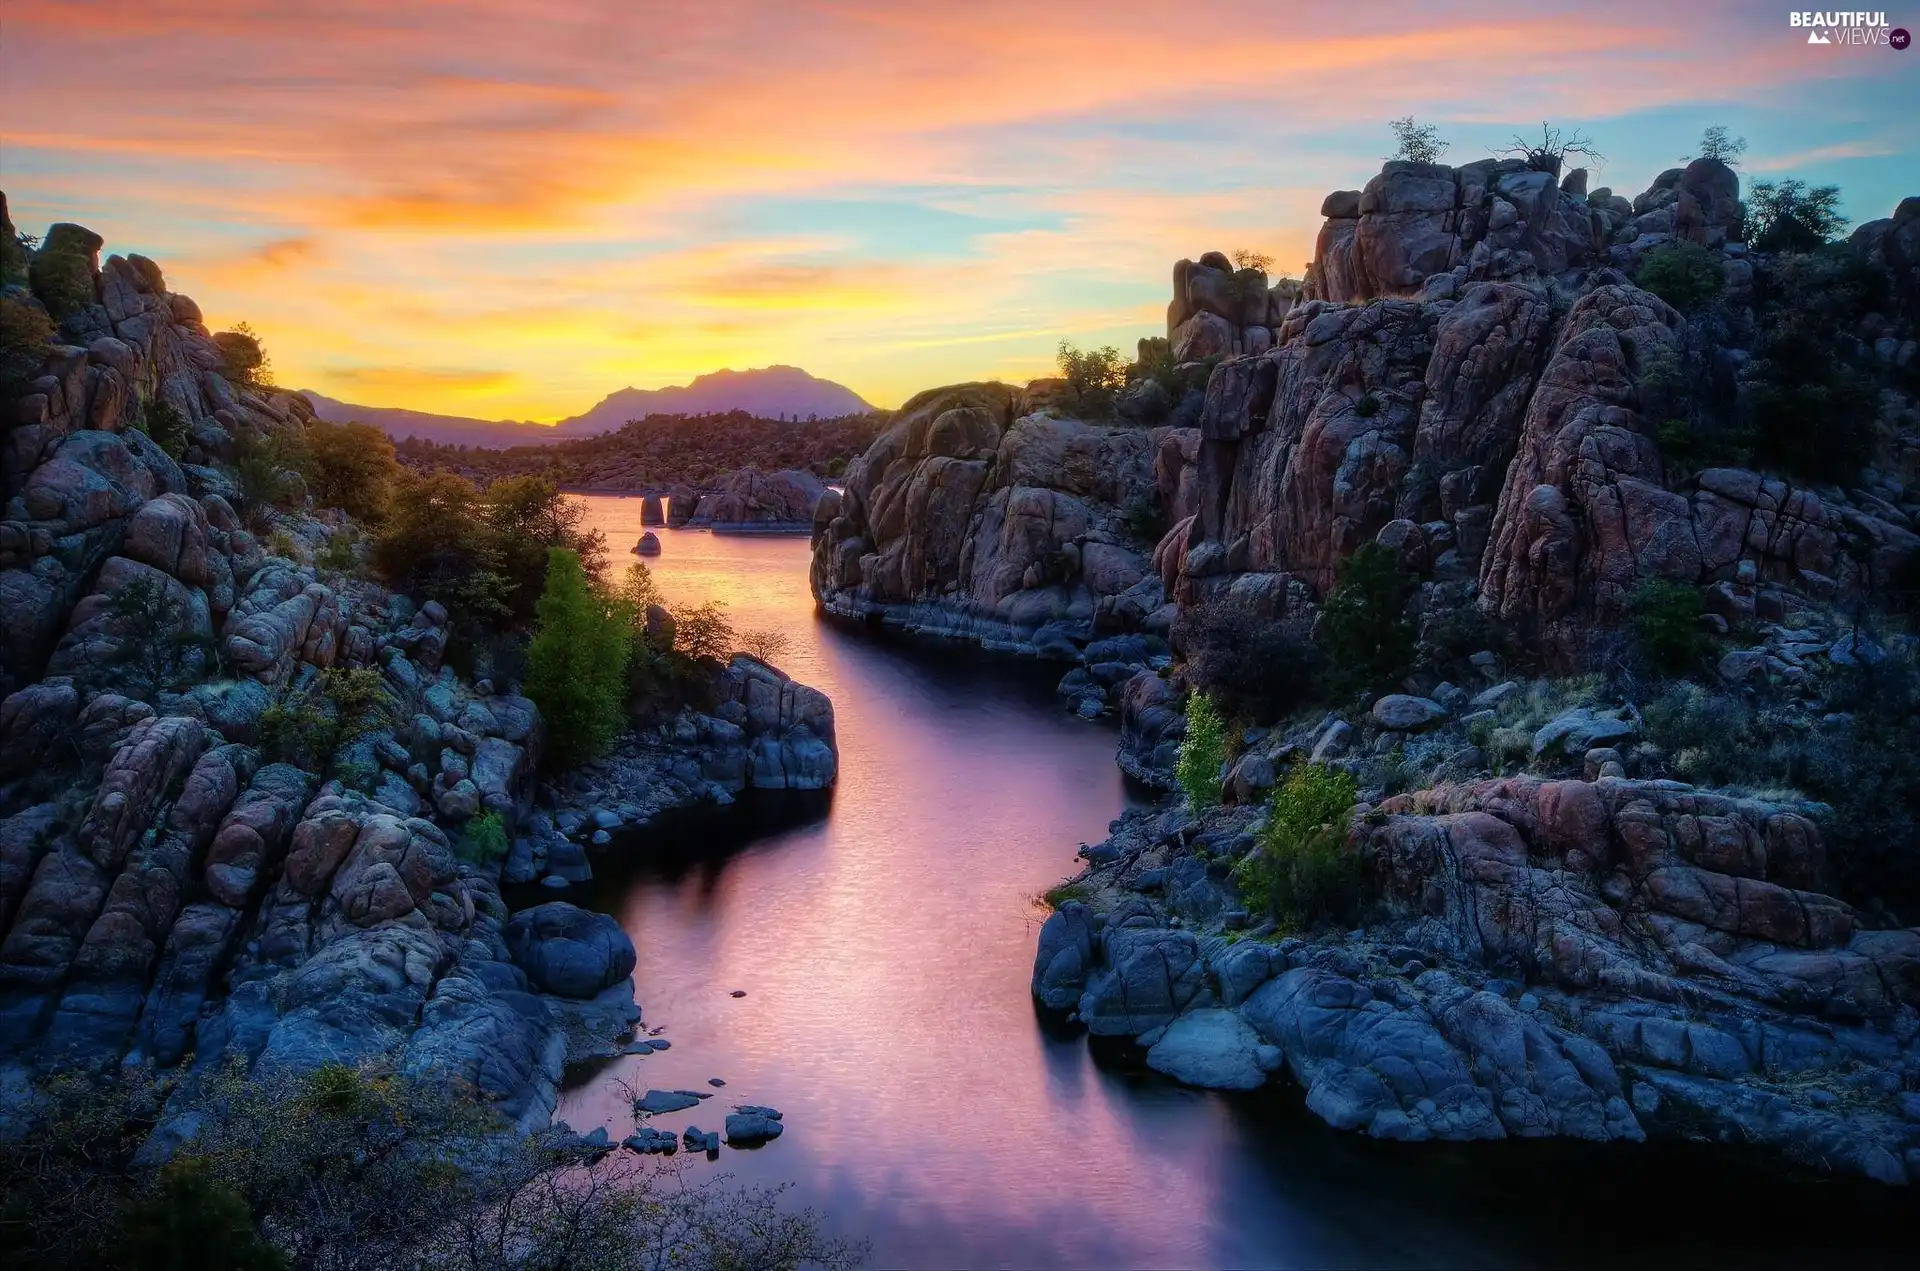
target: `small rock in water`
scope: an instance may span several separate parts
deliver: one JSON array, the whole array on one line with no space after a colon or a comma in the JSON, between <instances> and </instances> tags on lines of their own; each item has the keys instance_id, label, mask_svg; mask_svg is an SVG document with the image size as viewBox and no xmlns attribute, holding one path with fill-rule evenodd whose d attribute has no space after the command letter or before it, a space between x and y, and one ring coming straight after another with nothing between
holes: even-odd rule
<instances>
[{"instance_id":1,"label":"small rock in water","mask_svg":"<svg viewBox=\"0 0 1920 1271\"><path fill-rule=\"evenodd\" d=\"M722 1079L716 1077L708 1079L708 1084L714 1087L719 1088L724 1087L727 1083Z\"/></svg>"},{"instance_id":2,"label":"small rock in water","mask_svg":"<svg viewBox=\"0 0 1920 1271\"><path fill-rule=\"evenodd\" d=\"M731 991L730 996L734 998L743 998L747 995L745 990L739 990L738 989Z\"/></svg>"},{"instance_id":3,"label":"small rock in water","mask_svg":"<svg viewBox=\"0 0 1920 1271\"><path fill-rule=\"evenodd\" d=\"M651 1045L654 1050L664 1051L670 1049L671 1043L666 1039L660 1038L656 1038L651 1041Z\"/></svg>"},{"instance_id":4,"label":"small rock in water","mask_svg":"<svg viewBox=\"0 0 1920 1271\"><path fill-rule=\"evenodd\" d=\"M716 1154L720 1147L720 1132L704 1132L694 1125L689 1125L683 1134L683 1143L688 1150L698 1150Z\"/></svg>"},{"instance_id":5,"label":"small rock in water","mask_svg":"<svg viewBox=\"0 0 1920 1271\"><path fill-rule=\"evenodd\" d=\"M650 1089L634 1103L635 1113L660 1114L689 1109L698 1105L702 1097L692 1092Z\"/></svg>"}]
</instances>

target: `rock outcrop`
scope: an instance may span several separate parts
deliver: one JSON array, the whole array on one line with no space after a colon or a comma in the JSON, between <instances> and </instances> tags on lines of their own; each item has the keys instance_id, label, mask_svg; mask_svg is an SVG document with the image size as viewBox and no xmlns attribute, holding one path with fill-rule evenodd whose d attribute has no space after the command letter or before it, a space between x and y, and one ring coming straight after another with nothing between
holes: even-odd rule
<instances>
[{"instance_id":1,"label":"rock outcrop","mask_svg":"<svg viewBox=\"0 0 1920 1271\"><path fill-rule=\"evenodd\" d=\"M1190 1084L1244 1090L1283 1070L1305 1091L1306 1107L1337 1128L1402 1140L1565 1136L1597 1140L1679 1137L1762 1145L1801 1165L1902 1183L1920 1176L1920 1128L1899 1098L1920 1071L1914 1007L1920 1004L1920 929L1869 930L1836 898L1820 832L1803 807L1708 793L1674 781L1518 778L1439 786L1360 809L1350 840L1380 899L1363 935L1233 942L1208 932L1238 901L1218 864L1253 850L1249 812L1223 811L1197 823L1183 811L1127 813L1077 885L1096 905L1068 901L1040 932L1032 991L1045 1008L1074 1013L1093 1034L1137 1038L1152 1066Z\"/></svg>"},{"instance_id":2,"label":"rock outcrop","mask_svg":"<svg viewBox=\"0 0 1920 1271\"><path fill-rule=\"evenodd\" d=\"M702 497L691 523L708 525L718 533L806 533L811 531L814 508L827 487L813 474L795 469L764 473L749 467L727 475L714 491Z\"/></svg>"},{"instance_id":3,"label":"rock outcrop","mask_svg":"<svg viewBox=\"0 0 1920 1271\"><path fill-rule=\"evenodd\" d=\"M918 633L971 640L992 648L1070 657L1099 633L1136 629L1164 631L1172 615L1143 543L1134 537L1127 518L1178 506L1178 468L1163 490L1157 459L1163 446L1179 447L1178 430L1097 426L1028 406L1021 393L1002 384L970 384L922 393L905 406L892 426L848 471L844 492L827 492L814 512L813 592L827 612Z\"/></svg>"},{"instance_id":4,"label":"rock outcrop","mask_svg":"<svg viewBox=\"0 0 1920 1271\"><path fill-rule=\"evenodd\" d=\"M462 859L462 838L473 817L496 813L509 831L529 815L543 732L537 709L517 692L468 683L442 662L450 632L446 611L304 563L346 525L337 510L255 511L259 536L236 515L232 462L241 447L299 432L312 414L304 398L235 381L191 300L168 292L159 268L140 257L97 259L101 240L74 225L52 230L9 304L43 304L60 319L60 339L22 393L4 402L0 453L0 803L0 1063L44 1070L144 1065L298 1067L398 1056L405 1069L466 1079L519 1125L545 1125L582 1010L555 996L538 940L508 946L496 868ZM317 762L304 754L339 711L329 697L346 672L378 709ZM594 1025L621 1031L634 1023L629 958L595 983ZM782 719L798 731L810 716L795 704Z\"/></svg>"}]
</instances>

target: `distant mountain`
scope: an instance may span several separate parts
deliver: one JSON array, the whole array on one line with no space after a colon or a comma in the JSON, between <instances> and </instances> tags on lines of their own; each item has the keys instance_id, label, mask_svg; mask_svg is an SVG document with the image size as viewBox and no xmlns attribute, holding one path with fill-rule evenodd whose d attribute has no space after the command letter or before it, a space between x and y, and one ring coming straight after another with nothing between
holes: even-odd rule
<instances>
[{"instance_id":1,"label":"distant mountain","mask_svg":"<svg viewBox=\"0 0 1920 1271\"><path fill-rule=\"evenodd\" d=\"M830 418L870 412L873 408L845 386L815 377L797 367L776 365L747 371L722 370L696 377L690 384L649 390L626 388L613 393L585 413L559 422L563 435L584 436L617 429L629 421L653 414L696 415L741 410L762 418Z\"/></svg>"},{"instance_id":2,"label":"distant mountain","mask_svg":"<svg viewBox=\"0 0 1920 1271\"><path fill-rule=\"evenodd\" d=\"M550 426L525 421L487 420L346 403L309 390L304 391L320 418L334 422L356 421L376 425L398 441L410 436L445 444L498 447L544 443L605 433L652 414L697 415L742 410L761 418L831 418L870 412L873 408L850 389L791 366L777 365L744 371L723 370L696 377L690 384L645 390L628 387L608 395L588 411Z\"/></svg>"}]
</instances>

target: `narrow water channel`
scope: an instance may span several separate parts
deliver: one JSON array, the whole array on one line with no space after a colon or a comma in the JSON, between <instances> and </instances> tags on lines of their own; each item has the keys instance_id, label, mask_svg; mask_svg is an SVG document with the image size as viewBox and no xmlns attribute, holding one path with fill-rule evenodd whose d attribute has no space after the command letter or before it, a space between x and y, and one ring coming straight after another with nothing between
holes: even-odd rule
<instances>
[{"instance_id":1,"label":"narrow water channel","mask_svg":"<svg viewBox=\"0 0 1920 1271\"><path fill-rule=\"evenodd\" d=\"M1117 1056L1096 1060L1082 1038L1038 1020L1027 989L1040 910L1033 897L1073 871L1076 845L1098 839L1131 796L1113 762L1114 730L1067 715L1050 694L1057 670L900 644L819 620L808 591L806 540L660 531L664 553L648 563L672 601L722 600L738 628L782 631L792 644L781 666L835 701L842 777L829 806L805 822L690 831L600 869L589 903L619 916L640 952L636 981L647 1024L673 1047L577 1074L559 1112L578 1129L604 1123L620 1138L634 1126L613 1079L639 1090L723 1086L701 1109L658 1119L667 1128L717 1128L734 1101L782 1109L788 1132L760 1150L723 1152L717 1165L745 1183L792 1184L792 1200L820 1208L836 1231L871 1239L874 1267L1506 1266L1737 1261L1742 1265L1873 1264L1913 1234L1894 1197L1839 1187L1789 1187L1694 1156L1553 1144L1451 1146L1378 1144L1327 1131L1282 1087L1234 1099L1182 1089ZM641 531L639 499L582 496L619 569Z\"/></svg>"}]
</instances>

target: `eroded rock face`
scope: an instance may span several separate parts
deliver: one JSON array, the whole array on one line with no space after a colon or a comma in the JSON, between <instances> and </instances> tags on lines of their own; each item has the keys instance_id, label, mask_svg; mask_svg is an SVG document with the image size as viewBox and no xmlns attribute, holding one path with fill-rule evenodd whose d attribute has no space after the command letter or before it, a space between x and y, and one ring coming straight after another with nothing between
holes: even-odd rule
<instances>
[{"instance_id":1,"label":"eroded rock face","mask_svg":"<svg viewBox=\"0 0 1920 1271\"><path fill-rule=\"evenodd\" d=\"M1097 627L1163 623L1171 618L1152 583L1146 551L1125 529L1128 508L1158 505L1157 452L1170 431L1096 426L1046 413L1019 414L1016 390L1000 384L973 384L926 392L907 404L895 425L849 468L844 494L826 496L815 513L813 592L828 611L921 632L976 640L991 647L1060 654L1093 637Z\"/></svg>"},{"instance_id":2,"label":"eroded rock face","mask_svg":"<svg viewBox=\"0 0 1920 1271\"><path fill-rule=\"evenodd\" d=\"M701 498L697 518L719 530L748 531L805 531L811 528L814 507L826 489L821 481L806 471L784 470L768 474L749 468L729 474L714 492Z\"/></svg>"},{"instance_id":3,"label":"eroded rock face","mask_svg":"<svg viewBox=\"0 0 1920 1271\"><path fill-rule=\"evenodd\" d=\"M1390 160L1362 191L1330 195L1305 290L1306 298L1348 302L1419 295L1433 275L1452 274L1450 286L1485 281L1537 282L1542 275L1558 275L1603 260L1612 222L1583 195L1561 187L1551 174L1528 170L1523 161L1489 159L1459 166Z\"/></svg>"}]
</instances>

